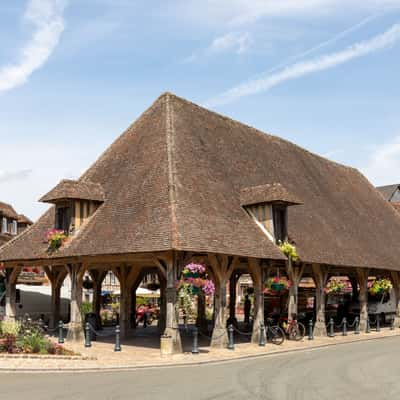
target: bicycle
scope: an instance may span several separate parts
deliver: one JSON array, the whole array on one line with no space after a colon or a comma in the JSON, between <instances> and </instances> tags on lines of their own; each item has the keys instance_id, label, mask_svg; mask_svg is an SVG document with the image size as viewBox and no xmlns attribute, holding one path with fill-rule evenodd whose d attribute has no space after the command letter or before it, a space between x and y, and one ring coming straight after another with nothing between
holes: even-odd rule
<instances>
[{"instance_id":1,"label":"bicycle","mask_svg":"<svg viewBox=\"0 0 400 400\"><path fill-rule=\"evenodd\" d=\"M280 345L284 342L285 338L285 333L282 329L282 328L277 325L273 325L273 319L269 318L267 318L265 327L266 337L267 341L276 345Z\"/></svg>"},{"instance_id":2,"label":"bicycle","mask_svg":"<svg viewBox=\"0 0 400 400\"><path fill-rule=\"evenodd\" d=\"M300 341L304 338L306 330L304 325L300 322L297 321L297 318L293 317L295 318L291 319L288 323L288 318L282 319L281 320L281 324L282 328L289 340Z\"/></svg>"}]
</instances>

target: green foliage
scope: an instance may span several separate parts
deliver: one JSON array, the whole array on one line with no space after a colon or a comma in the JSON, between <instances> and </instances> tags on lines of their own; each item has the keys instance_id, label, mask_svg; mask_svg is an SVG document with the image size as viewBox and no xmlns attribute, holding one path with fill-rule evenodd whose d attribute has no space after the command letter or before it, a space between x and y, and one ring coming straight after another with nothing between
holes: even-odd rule
<instances>
[{"instance_id":1,"label":"green foliage","mask_svg":"<svg viewBox=\"0 0 400 400\"><path fill-rule=\"evenodd\" d=\"M180 307L188 320L190 319L194 319L196 317L195 306L194 308L192 289L192 285L191 285L187 283L182 283L179 288L178 292Z\"/></svg>"},{"instance_id":2,"label":"green foliage","mask_svg":"<svg viewBox=\"0 0 400 400\"><path fill-rule=\"evenodd\" d=\"M297 251L295 246L286 241L285 242L281 242L279 243L279 247L284 254L290 259L293 261L297 261L299 258Z\"/></svg>"},{"instance_id":3,"label":"green foliage","mask_svg":"<svg viewBox=\"0 0 400 400\"><path fill-rule=\"evenodd\" d=\"M85 315L93 312L93 306L91 302L86 301L82 303L81 307L81 311L82 319L85 320Z\"/></svg>"},{"instance_id":4,"label":"green foliage","mask_svg":"<svg viewBox=\"0 0 400 400\"><path fill-rule=\"evenodd\" d=\"M11 320L5 320L1 321L0 326L0 331L3 336L12 336L16 337L19 334L21 330L21 324L19 321L15 321L10 319Z\"/></svg>"},{"instance_id":5,"label":"green foliage","mask_svg":"<svg viewBox=\"0 0 400 400\"><path fill-rule=\"evenodd\" d=\"M388 293L394 287L389 279L386 279L382 278L384 279L379 279L375 280L369 290L369 292L373 295L379 295L384 293Z\"/></svg>"},{"instance_id":6,"label":"green foliage","mask_svg":"<svg viewBox=\"0 0 400 400\"><path fill-rule=\"evenodd\" d=\"M143 304L147 305L148 303L148 302L147 298L146 298L142 296L136 296L136 306L138 306L142 304Z\"/></svg>"},{"instance_id":7,"label":"green foliage","mask_svg":"<svg viewBox=\"0 0 400 400\"><path fill-rule=\"evenodd\" d=\"M29 353L34 353L47 354L48 352L47 350L49 345L49 341L43 335L38 332L32 332L32 333L25 335L22 339L22 347L24 352Z\"/></svg>"}]
</instances>

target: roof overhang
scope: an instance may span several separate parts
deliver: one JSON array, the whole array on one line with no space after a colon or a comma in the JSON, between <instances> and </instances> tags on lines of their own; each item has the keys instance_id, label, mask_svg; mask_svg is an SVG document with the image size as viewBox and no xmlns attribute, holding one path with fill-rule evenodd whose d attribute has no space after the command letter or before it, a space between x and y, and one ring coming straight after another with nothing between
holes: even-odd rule
<instances>
[{"instance_id":1,"label":"roof overhang","mask_svg":"<svg viewBox=\"0 0 400 400\"><path fill-rule=\"evenodd\" d=\"M62 180L59 184L39 200L42 202L49 203L54 203L54 204L63 200L70 200L74 199L85 200L89 200L93 201L104 202L105 198L103 189L101 185L94 182L86 181Z\"/></svg>"},{"instance_id":2,"label":"roof overhang","mask_svg":"<svg viewBox=\"0 0 400 400\"><path fill-rule=\"evenodd\" d=\"M248 206L252 205L265 203L276 204L283 204L288 206L293 205L299 205L303 204L294 194L289 192L282 184L278 183L271 183L273 184L268 184L250 187L245 188L241 190L240 195L240 201L242 206Z\"/></svg>"}]
</instances>

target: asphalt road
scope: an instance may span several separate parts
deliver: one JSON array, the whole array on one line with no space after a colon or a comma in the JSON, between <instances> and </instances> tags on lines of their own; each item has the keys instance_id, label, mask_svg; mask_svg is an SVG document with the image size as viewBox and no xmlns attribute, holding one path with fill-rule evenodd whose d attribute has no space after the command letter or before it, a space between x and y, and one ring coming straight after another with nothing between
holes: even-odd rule
<instances>
[{"instance_id":1,"label":"asphalt road","mask_svg":"<svg viewBox=\"0 0 400 400\"><path fill-rule=\"evenodd\" d=\"M280 355L263 358L212 365L142 370L127 372L28 374L0 374L0 400L77 400L86 399L97 400L138 399L142 400L153 399L195 400L234 399L301 400L329 400L333 399L352 400L382 400L400 398L400 337L337 346L324 349Z\"/></svg>"}]
</instances>

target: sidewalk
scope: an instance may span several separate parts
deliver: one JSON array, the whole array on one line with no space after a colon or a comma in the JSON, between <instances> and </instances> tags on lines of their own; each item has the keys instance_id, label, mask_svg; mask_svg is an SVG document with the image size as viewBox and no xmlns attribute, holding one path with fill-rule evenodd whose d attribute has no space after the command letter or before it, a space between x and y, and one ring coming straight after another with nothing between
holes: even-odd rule
<instances>
[{"instance_id":1,"label":"sidewalk","mask_svg":"<svg viewBox=\"0 0 400 400\"><path fill-rule=\"evenodd\" d=\"M122 342L122 352L114 352L114 345L112 341L106 342L92 342L92 348L86 348L81 344L72 346L65 343L66 347L78 352L88 359L75 359L39 358L0 358L0 372L48 372L114 370L201 364L206 363L231 361L237 359L265 356L287 353L355 342L383 339L389 337L400 336L400 329L392 330L385 328L380 332L362 333L356 336L352 331L346 336L337 335L333 338L326 337L322 338L316 338L310 342L306 336L302 342L285 341L280 347L269 343L264 348L250 343L235 344L235 350L221 349L211 349L207 347L200 347L200 354L194 355L188 352L167 357L161 357L157 338L137 337Z\"/></svg>"}]
</instances>

